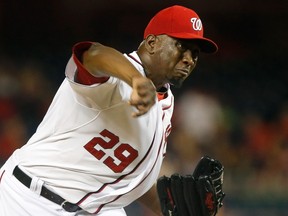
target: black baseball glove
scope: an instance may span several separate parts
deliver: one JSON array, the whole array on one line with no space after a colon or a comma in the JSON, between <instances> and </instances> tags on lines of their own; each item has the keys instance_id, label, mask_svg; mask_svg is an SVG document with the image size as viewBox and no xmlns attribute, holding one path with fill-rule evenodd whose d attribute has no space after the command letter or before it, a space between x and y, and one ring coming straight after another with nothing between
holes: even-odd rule
<instances>
[{"instance_id":1,"label":"black baseball glove","mask_svg":"<svg viewBox=\"0 0 288 216\"><path fill-rule=\"evenodd\" d=\"M205 156L199 161L192 175L187 175L183 176L178 174L174 174L169 177L163 176L158 179L157 184L157 190L161 206L161 209L164 216L215 216L220 208L223 204L222 202L225 195L222 190L223 180L224 168L220 162L209 157Z\"/></svg>"}]
</instances>

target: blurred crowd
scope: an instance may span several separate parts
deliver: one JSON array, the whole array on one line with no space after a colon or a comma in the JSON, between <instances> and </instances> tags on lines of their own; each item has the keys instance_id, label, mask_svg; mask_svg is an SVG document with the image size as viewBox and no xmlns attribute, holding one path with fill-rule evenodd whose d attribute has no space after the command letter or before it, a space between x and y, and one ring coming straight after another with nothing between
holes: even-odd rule
<instances>
[{"instance_id":1,"label":"blurred crowd","mask_svg":"<svg viewBox=\"0 0 288 216\"><path fill-rule=\"evenodd\" d=\"M45 78L45 74L39 65L38 67L36 62L27 62L22 65L16 65L11 62L13 61L6 60L1 62L0 71L0 150L0 164L2 165L4 161L8 158L15 149L21 147L35 131L37 126L42 119L51 101L54 91L57 91L52 86L51 80Z\"/></svg>"}]
</instances>

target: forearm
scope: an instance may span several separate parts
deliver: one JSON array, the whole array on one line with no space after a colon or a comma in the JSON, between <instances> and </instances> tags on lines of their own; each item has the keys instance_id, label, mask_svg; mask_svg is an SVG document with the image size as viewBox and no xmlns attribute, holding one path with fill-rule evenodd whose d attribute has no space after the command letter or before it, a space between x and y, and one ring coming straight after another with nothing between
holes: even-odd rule
<instances>
[{"instance_id":1,"label":"forearm","mask_svg":"<svg viewBox=\"0 0 288 216\"><path fill-rule=\"evenodd\" d=\"M122 80L128 84L128 85L132 86L133 78L138 77L142 77L142 75L123 55L123 54L116 50L98 43L94 43L86 52L84 52L82 61L85 68L93 75L97 76L102 75L113 76L118 78Z\"/></svg>"}]
</instances>

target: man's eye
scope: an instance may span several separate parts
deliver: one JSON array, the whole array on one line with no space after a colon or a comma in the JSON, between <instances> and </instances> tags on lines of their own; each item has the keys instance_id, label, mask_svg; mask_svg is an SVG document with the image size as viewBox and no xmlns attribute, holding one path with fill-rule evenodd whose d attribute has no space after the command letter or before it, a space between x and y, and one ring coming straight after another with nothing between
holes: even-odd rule
<instances>
[{"instance_id":1,"label":"man's eye","mask_svg":"<svg viewBox=\"0 0 288 216\"><path fill-rule=\"evenodd\" d=\"M192 58L195 60L197 60L199 56L200 51L197 49L198 50L194 50L192 53Z\"/></svg>"},{"instance_id":2,"label":"man's eye","mask_svg":"<svg viewBox=\"0 0 288 216\"><path fill-rule=\"evenodd\" d=\"M178 49L182 51L187 49L183 46L183 44L179 42L178 41L176 45Z\"/></svg>"}]
</instances>

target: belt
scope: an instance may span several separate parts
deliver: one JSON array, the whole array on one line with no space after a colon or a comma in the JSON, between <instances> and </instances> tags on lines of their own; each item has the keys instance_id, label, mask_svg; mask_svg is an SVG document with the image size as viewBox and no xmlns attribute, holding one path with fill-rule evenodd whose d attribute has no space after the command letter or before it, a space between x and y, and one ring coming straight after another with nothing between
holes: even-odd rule
<instances>
[{"instance_id":1,"label":"belt","mask_svg":"<svg viewBox=\"0 0 288 216\"><path fill-rule=\"evenodd\" d=\"M44 186L43 185L40 194L40 195L53 202L59 205L68 212L75 212L82 209L77 205L67 201L60 196L49 190ZM33 179L26 174L17 166L16 166L13 171L13 175L24 185L28 188L30 188L31 183Z\"/></svg>"}]
</instances>

